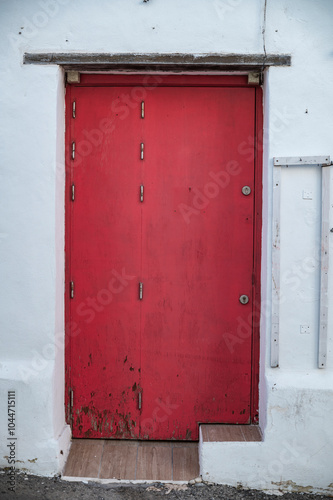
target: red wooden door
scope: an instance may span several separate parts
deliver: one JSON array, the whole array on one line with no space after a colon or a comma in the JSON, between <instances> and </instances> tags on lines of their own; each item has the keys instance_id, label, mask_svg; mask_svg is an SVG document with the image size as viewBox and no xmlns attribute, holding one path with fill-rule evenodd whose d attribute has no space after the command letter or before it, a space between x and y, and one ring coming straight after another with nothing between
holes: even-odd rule
<instances>
[{"instance_id":1,"label":"red wooden door","mask_svg":"<svg viewBox=\"0 0 333 500\"><path fill-rule=\"evenodd\" d=\"M75 144L74 159L72 163L72 182L74 186L74 201L69 201L72 213L71 230L71 275L74 285L74 297L70 299L71 321L78 325L79 334L72 335L70 352L71 386L73 390L73 437L135 437L139 436L139 413L137 396L140 386L140 338L138 333L140 318L137 289L141 262L141 209L138 193L140 181L140 160L138 156L138 144L140 137L139 122L133 112L129 112L126 121L120 111L125 112L128 106L118 112L116 105L120 89L114 88L82 88L74 90L75 117L72 121L72 139ZM121 93L128 96L130 89L121 89Z\"/></svg>"},{"instance_id":2,"label":"red wooden door","mask_svg":"<svg viewBox=\"0 0 333 500\"><path fill-rule=\"evenodd\" d=\"M198 439L198 422L229 422L248 423L250 414L251 368L251 336L230 353L227 334L237 334L240 317L246 321L252 304L242 305L238 299L243 293L251 297L253 257L253 197L242 195L242 186L247 185L253 189L254 173L253 163L246 163L237 149L243 138L253 134L254 120L254 89L188 88L161 88L153 91L147 100L145 121L147 148L144 178L145 190L145 201L143 205L143 265L144 299L142 303L141 362L142 372L142 436L154 439Z\"/></svg>"},{"instance_id":3,"label":"red wooden door","mask_svg":"<svg viewBox=\"0 0 333 500\"><path fill-rule=\"evenodd\" d=\"M249 319L252 308L253 240L254 208L254 159L245 158L240 145L255 133L255 92L254 88L161 87L153 89L145 95L145 117L141 119L141 104L134 105L130 87L96 88L76 88L71 98L76 101L76 118L71 121L71 134L77 156L72 162L72 181L75 186L75 199L71 204L71 278L74 284L74 296L70 301L71 320L76 323L79 333L71 337L70 362L70 385L73 390L73 436L78 437L101 437L159 439L198 439L198 424L206 422L245 423L250 422L252 355L252 336L244 333L244 324L250 330ZM248 295L249 303L241 304L240 295ZM251 194L241 193L244 186L250 186ZM143 284L142 301L139 296L139 283Z\"/></svg>"}]
</instances>

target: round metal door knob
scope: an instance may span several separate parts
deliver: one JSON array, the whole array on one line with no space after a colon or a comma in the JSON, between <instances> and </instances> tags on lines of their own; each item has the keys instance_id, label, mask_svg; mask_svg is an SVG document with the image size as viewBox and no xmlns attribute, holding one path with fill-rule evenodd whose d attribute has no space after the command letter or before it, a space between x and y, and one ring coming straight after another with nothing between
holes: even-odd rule
<instances>
[{"instance_id":1,"label":"round metal door knob","mask_svg":"<svg viewBox=\"0 0 333 500\"><path fill-rule=\"evenodd\" d=\"M247 196L251 193L251 188L248 186L243 186L242 191L243 194Z\"/></svg>"},{"instance_id":2,"label":"round metal door knob","mask_svg":"<svg viewBox=\"0 0 333 500\"><path fill-rule=\"evenodd\" d=\"M241 295L239 299L242 304L247 304L249 301L249 297L246 295Z\"/></svg>"}]
</instances>

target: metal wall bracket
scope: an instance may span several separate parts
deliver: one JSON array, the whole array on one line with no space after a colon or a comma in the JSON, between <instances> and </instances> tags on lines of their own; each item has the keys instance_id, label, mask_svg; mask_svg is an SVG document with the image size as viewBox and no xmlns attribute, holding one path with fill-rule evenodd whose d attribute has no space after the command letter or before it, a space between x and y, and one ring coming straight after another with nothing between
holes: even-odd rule
<instances>
[{"instance_id":1,"label":"metal wall bracket","mask_svg":"<svg viewBox=\"0 0 333 500\"><path fill-rule=\"evenodd\" d=\"M272 250L272 314L271 337L271 367L279 367L279 328L280 306L280 207L281 185L281 167L294 166L311 166L329 167L331 164L330 156L321 156L285 157L274 157L273 186L273 227ZM329 184L330 168L322 168L322 192L321 215L321 258L320 271L321 275L320 282L321 282L319 303L320 311L318 343L318 368L325 368L327 355L327 332L328 310L328 276L329 254L329 235L330 231L329 224L330 193Z\"/></svg>"},{"instance_id":2,"label":"metal wall bracket","mask_svg":"<svg viewBox=\"0 0 333 500\"><path fill-rule=\"evenodd\" d=\"M256 73L252 72L248 74L248 84L251 85L259 85L260 83L260 73Z\"/></svg>"},{"instance_id":3,"label":"metal wall bracket","mask_svg":"<svg viewBox=\"0 0 333 500\"><path fill-rule=\"evenodd\" d=\"M301 166L308 165L329 166L331 163L329 154L328 156L307 156L299 157L301 156L295 157L274 157L274 167L281 166Z\"/></svg>"},{"instance_id":4,"label":"metal wall bracket","mask_svg":"<svg viewBox=\"0 0 333 500\"><path fill-rule=\"evenodd\" d=\"M80 73L77 71L68 71L66 74L67 83L72 84L76 83L80 83Z\"/></svg>"}]
</instances>

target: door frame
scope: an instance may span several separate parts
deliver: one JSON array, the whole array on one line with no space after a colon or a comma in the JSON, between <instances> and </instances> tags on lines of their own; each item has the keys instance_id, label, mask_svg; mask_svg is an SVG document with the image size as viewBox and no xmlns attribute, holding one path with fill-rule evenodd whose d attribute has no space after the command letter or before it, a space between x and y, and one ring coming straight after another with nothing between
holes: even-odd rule
<instances>
[{"instance_id":1,"label":"door frame","mask_svg":"<svg viewBox=\"0 0 333 500\"><path fill-rule=\"evenodd\" d=\"M252 87L255 91L255 138L249 137L247 143L240 144L241 152L245 157L254 149L254 217L253 276L252 283L253 299L251 316L248 321L252 326L251 396L250 423L259 424L259 360L260 338L261 290L261 262L262 240L262 184L263 152L263 93L260 85L248 84L248 76L244 75L170 74L140 72L142 73L112 74L95 74L81 73L80 83L66 83L65 110L65 168L66 172L65 187L65 289L64 293L65 309L65 408L66 422L72 425L71 402L71 338L81 334L76 325L71 323L70 283L71 279L71 257L70 253L72 208L71 191L73 166L70 147L72 116L72 87L105 87L120 86L133 87L133 101L139 104L143 98L144 92L148 92L159 86L210 87ZM238 341L242 341L241 335Z\"/></svg>"}]
</instances>

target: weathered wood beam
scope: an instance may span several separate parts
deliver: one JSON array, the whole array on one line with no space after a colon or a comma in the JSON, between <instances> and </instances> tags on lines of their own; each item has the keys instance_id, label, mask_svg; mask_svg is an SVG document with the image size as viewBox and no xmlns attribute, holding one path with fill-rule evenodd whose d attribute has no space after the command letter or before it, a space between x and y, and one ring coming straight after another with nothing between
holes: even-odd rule
<instances>
[{"instance_id":1,"label":"weathered wood beam","mask_svg":"<svg viewBox=\"0 0 333 500\"><path fill-rule=\"evenodd\" d=\"M247 71L260 70L269 66L291 66L291 56L284 54L235 54L183 54L179 53L169 54L131 54L85 53L25 53L23 60L24 64L61 65L67 70L147 70L168 71L172 70L179 71L185 70L230 71L240 70Z\"/></svg>"}]
</instances>

